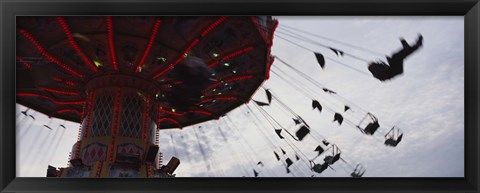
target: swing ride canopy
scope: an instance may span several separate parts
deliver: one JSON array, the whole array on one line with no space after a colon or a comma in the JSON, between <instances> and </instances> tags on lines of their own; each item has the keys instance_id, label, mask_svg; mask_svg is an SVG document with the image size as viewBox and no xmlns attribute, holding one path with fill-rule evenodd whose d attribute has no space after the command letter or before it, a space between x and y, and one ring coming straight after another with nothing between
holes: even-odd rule
<instances>
[{"instance_id":1,"label":"swing ride canopy","mask_svg":"<svg viewBox=\"0 0 480 193\"><path fill-rule=\"evenodd\" d=\"M88 91L107 85L136 88L145 91L138 94L146 98L153 98L156 116L167 120L158 127L162 129L182 127L217 118L248 101L252 95L269 75L269 70L274 58L269 54L277 21L268 16L234 17L203 17L105 16L71 16L57 17L51 16L39 17L17 16L16 63L17 103L50 116L75 122L81 122L83 112L88 99ZM192 84L201 92L195 102L181 108L175 101L191 88ZM208 84L193 84L184 70L209 72ZM193 61L193 68L185 68L189 61Z\"/></svg>"}]
</instances>

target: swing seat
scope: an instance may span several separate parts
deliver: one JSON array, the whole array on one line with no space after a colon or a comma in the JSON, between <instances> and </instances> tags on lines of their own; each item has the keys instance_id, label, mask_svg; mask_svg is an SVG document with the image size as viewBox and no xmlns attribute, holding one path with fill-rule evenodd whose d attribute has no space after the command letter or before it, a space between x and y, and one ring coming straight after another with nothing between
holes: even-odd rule
<instances>
[{"instance_id":1,"label":"swing seat","mask_svg":"<svg viewBox=\"0 0 480 193\"><path fill-rule=\"evenodd\" d=\"M363 176L363 172L359 171L360 172L353 172L349 175L354 178L359 178Z\"/></svg>"},{"instance_id":2,"label":"swing seat","mask_svg":"<svg viewBox=\"0 0 480 193\"><path fill-rule=\"evenodd\" d=\"M317 173L321 173L327 169L328 168L328 164L326 163L322 164L316 164L310 169L313 171Z\"/></svg>"},{"instance_id":3,"label":"swing seat","mask_svg":"<svg viewBox=\"0 0 480 193\"><path fill-rule=\"evenodd\" d=\"M314 151L318 151L318 155L321 155L324 151L324 150L319 144Z\"/></svg>"},{"instance_id":4,"label":"swing seat","mask_svg":"<svg viewBox=\"0 0 480 193\"><path fill-rule=\"evenodd\" d=\"M401 134L396 140L392 138L387 138L389 139L385 140L385 145L395 147L399 144L403 137L403 134Z\"/></svg>"},{"instance_id":5,"label":"swing seat","mask_svg":"<svg viewBox=\"0 0 480 193\"><path fill-rule=\"evenodd\" d=\"M340 159L340 154L336 154L336 155L332 157L333 156L326 156L324 159L325 163L329 163L327 164L331 165L333 164Z\"/></svg>"},{"instance_id":6,"label":"swing seat","mask_svg":"<svg viewBox=\"0 0 480 193\"><path fill-rule=\"evenodd\" d=\"M299 141L303 140L304 137L308 134L309 134L310 130L304 125L296 132L296 137L297 137Z\"/></svg>"},{"instance_id":7,"label":"swing seat","mask_svg":"<svg viewBox=\"0 0 480 193\"><path fill-rule=\"evenodd\" d=\"M172 174L176 170L180 163L180 160L177 158L173 156L169 161L166 166L167 168L167 173Z\"/></svg>"},{"instance_id":8,"label":"swing seat","mask_svg":"<svg viewBox=\"0 0 480 193\"><path fill-rule=\"evenodd\" d=\"M386 139L384 143L386 146L390 146L395 147L396 145L396 140L393 139L393 138L390 138Z\"/></svg>"},{"instance_id":9,"label":"swing seat","mask_svg":"<svg viewBox=\"0 0 480 193\"><path fill-rule=\"evenodd\" d=\"M376 120L375 122L370 123L366 126L364 130L365 134L369 135L373 135L377 130L379 128L379 124Z\"/></svg>"},{"instance_id":10,"label":"swing seat","mask_svg":"<svg viewBox=\"0 0 480 193\"><path fill-rule=\"evenodd\" d=\"M354 170L350 175L352 175L350 176L354 178L358 178L362 177L366 170L361 164L357 164Z\"/></svg>"},{"instance_id":11,"label":"swing seat","mask_svg":"<svg viewBox=\"0 0 480 193\"><path fill-rule=\"evenodd\" d=\"M59 171L60 170L56 170L58 169L52 166L48 165L47 173L47 177L58 177Z\"/></svg>"}]
</instances>

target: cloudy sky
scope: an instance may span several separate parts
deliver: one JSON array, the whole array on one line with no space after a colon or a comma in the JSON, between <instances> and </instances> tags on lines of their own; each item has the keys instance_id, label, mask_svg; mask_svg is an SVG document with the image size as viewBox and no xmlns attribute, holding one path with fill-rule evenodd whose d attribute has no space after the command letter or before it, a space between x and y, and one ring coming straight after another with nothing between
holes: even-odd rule
<instances>
[{"instance_id":1,"label":"cloudy sky","mask_svg":"<svg viewBox=\"0 0 480 193\"><path fill-rule=\"evenodd\" d=\"M180 177L254 176L253 170L257 171L259 176L294 177L306 176L327 177L347 177L358 162L366 168L365 177L464 177L464 30L463 17L389 17L317 17L277 17L279 25L272 49L273 54L320 84L315 85L277 59L272 68L271 78L264 83L263 87L271 90L275 98L270 105L260 110L251 102L229 113L226 117L179 130L174 129L161 132L160 149L167 161L173 155L180 158L181 164L175 173ZM28 111L38 119L33 122L19 113L26 108L17 104L17 177L44 177L48 164L58 167L65 167L73 144L77 139L79 124L54 119L50 121L43 114ZM404 73L390 81L381 82L370 76L365 61L382 60L402 47L398 38L402 37L413 44L419 33L424 36L424 46L405 60ZM343 161L337 162L320 174L311 171L308 162L316 156L315 148L323 138L339 147ZM278 139L273 127L263 115L270 115L286 130L294 134L297 129L292 120L294 115L280 105L285 104L309 124L311 133L301 141L295 141L283 131L284 140ZM379 119L380 129L372 136L364 135L347 121L357 124L367 111L373 114ZM396 148L383 145L384 135L394 125L405 133L402 141ZM341 58L319 44L339 49L362 60L345 55ZM320 68L311 49L325 56L326 64L324 69ZM252 99L266 101L265 90L259 89ZM312 99L318 100L323 107L322 113L311 108ZM332 121L336 111L346 118L342 125ZM318 35L315 37L300 33L290 34L292 28L306 31ZM295 161L286 174L285 161L288 157ZM328 94L322 91L323 87L336 91L337 95ZM285 41L282 37L299 44L304 48ZM349 105L352 109L344 113L344 105ZM294 38L300 34L309 41ZM280 155L281 161L275 159L274 151ZM319 157L314 163L323 163ZM68 129L63 129L59 124L64 124ZM41 126L49 125L53 130ZM301 158L297 162L295 156ZM282 148L287 154L281 153Z\"/></svg>"}]
</instances>

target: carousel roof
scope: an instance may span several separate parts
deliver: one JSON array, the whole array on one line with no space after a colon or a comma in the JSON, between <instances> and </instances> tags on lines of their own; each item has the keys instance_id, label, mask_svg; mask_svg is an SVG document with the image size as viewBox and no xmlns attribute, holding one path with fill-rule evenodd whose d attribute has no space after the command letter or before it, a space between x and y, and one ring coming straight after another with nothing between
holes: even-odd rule
<instances>
[{"instance_id":1,"label":"carousel roof","mask_svg":"<svg viewBox=\"0 0 480 193\"><path fill-rule=\"evenodd\" d=\"M150 93L156 100L156 112L166 121L161 124L161 129L183 127L219 117L249 100L252 95L268 76L270 66L273 62L273 57L269 54L273 36L277 21L268 16L252 17L247 16L239 17L166 17L144 16L71 16L58 17L50 16L17 16L16 65L17 103L41 112L49 116L76 122L80 122L83 104L85 103L88 83L95 78L114 77L129 77L152 83L160 92ZM201 84L201 97L181 111L172 100L183 94L185 85L191 79L182 64L197 64L208 68L210 75L208 84Z\"/></svg>"}]
</instances>

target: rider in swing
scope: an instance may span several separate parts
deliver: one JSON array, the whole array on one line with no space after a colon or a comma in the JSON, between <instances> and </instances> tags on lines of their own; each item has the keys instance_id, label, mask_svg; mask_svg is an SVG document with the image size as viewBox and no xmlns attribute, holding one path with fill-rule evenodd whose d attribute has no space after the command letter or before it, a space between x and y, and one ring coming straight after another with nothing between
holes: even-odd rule
<instances>
[{"instance_id":1,"label":"rider in swing","mask_svg":"<svg viewBox=\"0 0 480 193\"><path fill-rule=\"evenodd\" d=\"M382 61L374 62L369 63L368 69L372 74L376 78L382 81L388 80L398 75L403 73L403 60L422 46L423 40L423 36L419 35L415 44L411 47L402 37L400 40L402 44L403 48L394 54L390 57L387 56L387 60L388 64Z\"/></svg>"}]
</instances>

